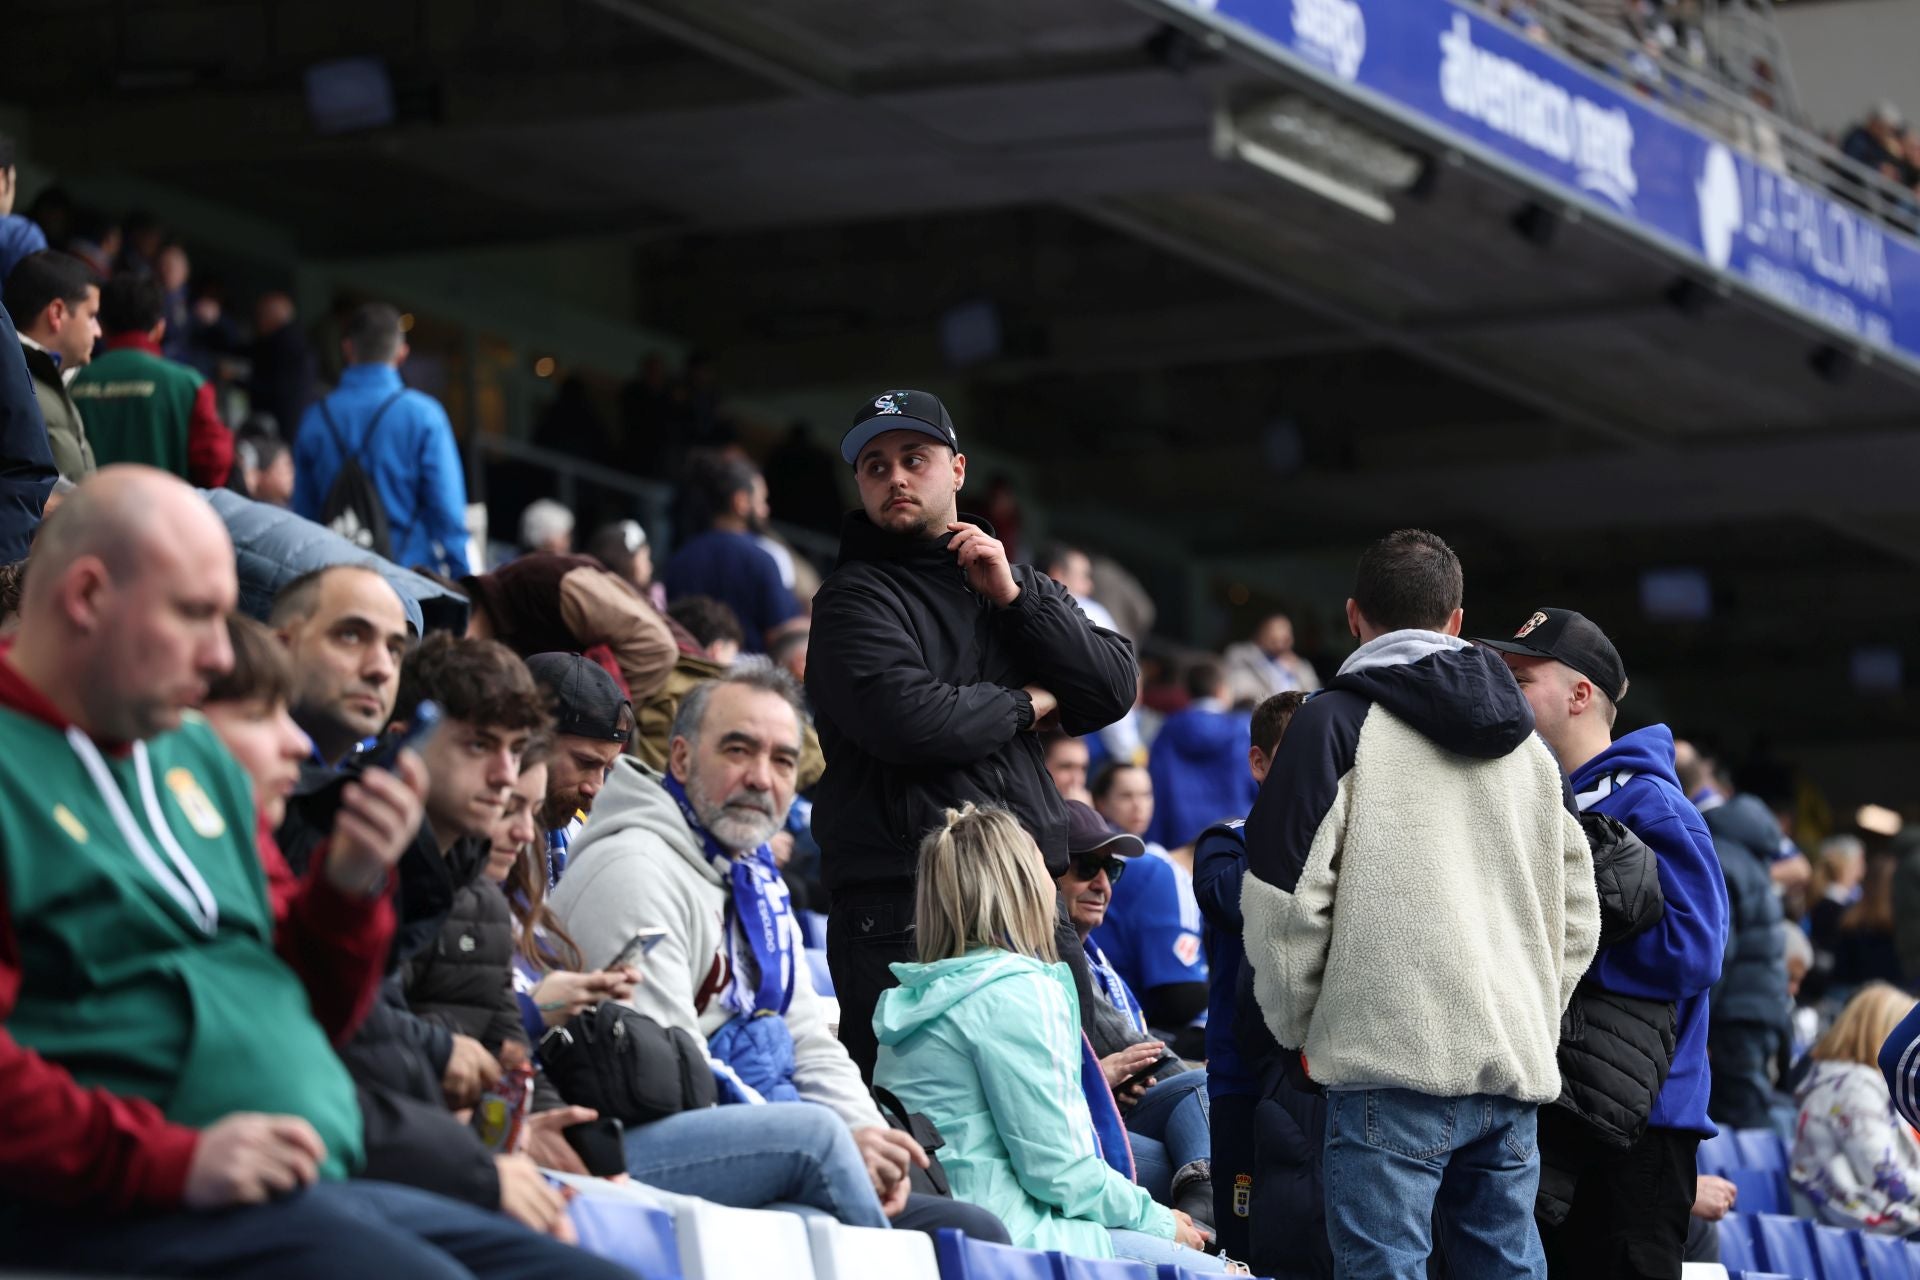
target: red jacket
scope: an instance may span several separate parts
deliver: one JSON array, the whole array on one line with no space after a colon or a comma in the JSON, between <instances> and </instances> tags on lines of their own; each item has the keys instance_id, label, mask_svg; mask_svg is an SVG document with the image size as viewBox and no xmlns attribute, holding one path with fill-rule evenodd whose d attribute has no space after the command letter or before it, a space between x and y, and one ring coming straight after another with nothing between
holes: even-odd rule
<instances>
[{"instance_id":1,"label":"red jacket","mask_svg":"<svg viewBox=\"0 0 1920 1280\"><path fill-rule=\"evenodd\" d=\"M171 1123L152 1102L80 1086L64 1068L17 1044L4 1028L24 980L4 885L0 884L0 1117L0 1193L28 1189L36 1202L96 1206L104 1211L179 1207L199 1131ZM308 991L315 1015L336 1044L345 1040L364 1015L380 983L395 921L390 895L367 900L343 895L324 879L325 857L315 857L310 875L296 881L269 835L262 831L257 846L270 886L277 954L298 974ZM0 705L63 729L69 722L5 660L6 647L0 647Z\"/></svg>"}]
</instances>

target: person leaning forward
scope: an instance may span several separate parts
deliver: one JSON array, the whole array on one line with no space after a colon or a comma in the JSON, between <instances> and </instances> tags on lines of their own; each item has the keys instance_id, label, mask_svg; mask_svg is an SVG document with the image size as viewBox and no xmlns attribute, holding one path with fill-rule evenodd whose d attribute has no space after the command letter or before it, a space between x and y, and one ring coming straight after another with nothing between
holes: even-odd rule
<instances>
[{"instance_id":1,"label":"person leaning forward","mask_svg":"<svg viewBox=\"0 0 1920 1280\"><path fill-rule=\"evenodd\" d=\"M871 1020L880 992L895 984L889 965L915 959L911 934L913 883L918 845L945 810L970 802L1010 809L1034 836L1053 876L1065 871L1067 813L1046 770L1037 731L1057 725L1072 735L1094 732L1123 716L1133 702L1138 670L1129 640L1092 624L1063 587L1029 565L1013 565L990 525L956 509L968 468L946 408L926 391L890 391L863 405L842 442L842 459L854 468L863 508L846 516L837 566L815 598L807 684L828 766L815 794L814 827L831 902L828 959L842 1011L839 1035L864 1073L870 1073L877 1048Z\"/></svg>"}]
</instances>

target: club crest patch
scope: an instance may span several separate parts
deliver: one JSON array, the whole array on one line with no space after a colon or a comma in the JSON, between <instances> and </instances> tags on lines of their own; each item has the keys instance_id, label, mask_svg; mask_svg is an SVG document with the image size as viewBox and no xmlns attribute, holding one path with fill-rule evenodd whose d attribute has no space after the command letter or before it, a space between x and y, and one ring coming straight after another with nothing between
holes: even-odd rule
<instances>
[{"instance_id":1,"label":"club crest patch","mask_svg":"<svg viewBox=\"0 0 1920 1280\"><path fill-rule=\"evenodd\" d=\"M1541 611L1535 611L1516 633L1514 639L1523 638L1548 621L1548 615Z\"/></svg>"},{"instance_id":2,"label":"club crest patch","mask_svg":"<svg viewBox=\"0 0 1920 1280\"><path fill-rule=\"evenodd\" d=\"M63 804L56 804L52 810L52 816L58 825L77 843L86 843L89 839L89 833L87 829L71 811Z\"/></svg>"},{"instance_id":3,"label":"club crest patch","mask_svg":"<svg viewBox=\"0 0 1920 1280\"><path fill-rule=\"evenodd\" d=\"M1198 935L1191 933L1182 933L1173 945L1173 952L1183 965L1192 966L1198 960L1201 949L1201 940Z\"/></svg>"},{"instance_id":4,"label":"club crest patch","mask_svg":"<svg viewBox=\"0 0 1920 1280\"><path fill-rule=\"evenodd\" d=\"M226 833L226 824L218 810L190 771L183 767L176 767L166 772L165 782L195 832L205 839L216 839Z\"/></svg>"},{"instance_id":5,"label":"club crest patch","mask_svg":"<svg viewBox=\"0 0 1920 1280\"><path fill-rule=\"evenodd\" d=\"M1239 1174L1234 1177L1232 1196L1232 1211L1236 1217L1247 1218L1250 1214L1250 1200L1253 1178L1246 1174Z\"/></svg>"}]
</instances>

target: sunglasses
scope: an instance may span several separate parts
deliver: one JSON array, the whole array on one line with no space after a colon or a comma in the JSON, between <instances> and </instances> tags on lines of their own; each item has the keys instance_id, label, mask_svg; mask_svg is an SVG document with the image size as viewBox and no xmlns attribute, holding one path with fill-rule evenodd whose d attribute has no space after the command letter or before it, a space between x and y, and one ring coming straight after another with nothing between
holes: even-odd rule
<instances>
[{"instance_id":1,"label":"sunglasses","mask_svg":"<svg viewBox=\"0 0 1920 1280\"><path fill-rule=\"evenodd\" d=\"M1077 880L1090 881L1098 876L1101 871L1105 871L1110 883L1116 883L1124 873L1126 862L1118 856L1094 854L1075 857L1072 862L1072 871Z\"/></svg>"}]
</instances>

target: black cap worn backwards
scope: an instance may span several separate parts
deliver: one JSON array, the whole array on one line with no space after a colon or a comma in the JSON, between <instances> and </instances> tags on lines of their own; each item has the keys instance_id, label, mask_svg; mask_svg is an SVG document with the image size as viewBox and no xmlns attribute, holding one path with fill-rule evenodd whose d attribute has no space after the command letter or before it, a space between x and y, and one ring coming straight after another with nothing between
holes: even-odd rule
<instances>
[{"instance_id":1,"label":"black cap worn backwards","mask_svg":"<svg viewBox=\"0 0 1920 1280\"><path fill-rule=\"evenodd\" d=\"M866 445L879 435L895 430L916 431L940 441L958 454L959 447L956 433L945 407L937 397L927 392L911 390L896 390L882 393L861 406L841 444L842 459L849 465L855 465Z\"/></svg>"},{"instance_id":2,"label":"black cap worn backwards","mask_svg":"<svg viewBox=\"0 0 1920 1280\"><path fill-rule=\"evenodd\" d=\"M1578 612L1553 607L1535 610L1510 640L1475 639L1475 644L1502 652L1559 661L1584 677L1616 704L1625 696L1629 683L1620 654L1598 625Z\"/></svg>"},{"instance_id":3,"label":"black cap worn backwards","mask_svg":"<svg viewBox=\"0 0 1920 1280\"><path fill-rule=\"evenodd\" d=\"M554 697L555 734L624 743L630 738L634 724L632 708L609 673L588 658L576 653L552 652L533 655L525 663L537 682L547 687Z\"/></svg>"}]
</instances>

